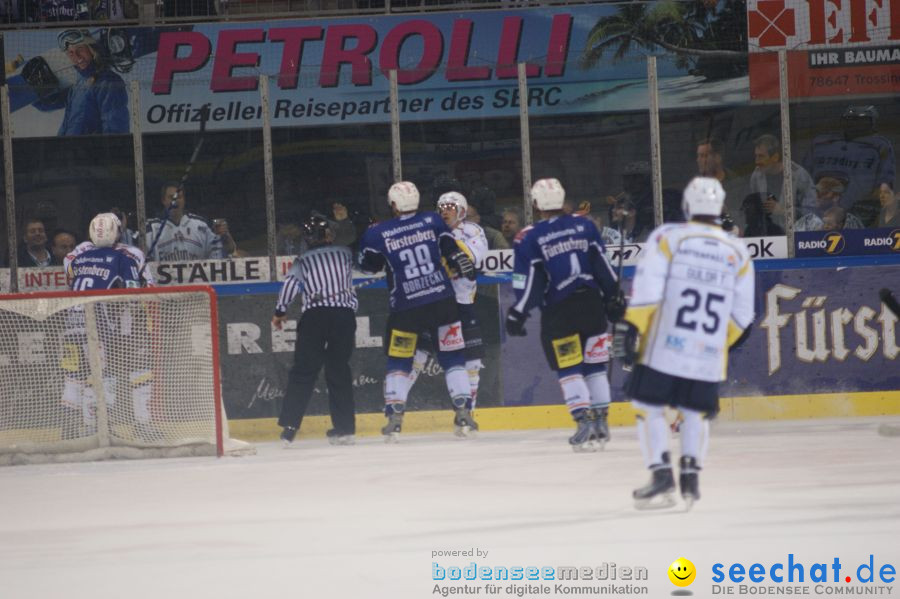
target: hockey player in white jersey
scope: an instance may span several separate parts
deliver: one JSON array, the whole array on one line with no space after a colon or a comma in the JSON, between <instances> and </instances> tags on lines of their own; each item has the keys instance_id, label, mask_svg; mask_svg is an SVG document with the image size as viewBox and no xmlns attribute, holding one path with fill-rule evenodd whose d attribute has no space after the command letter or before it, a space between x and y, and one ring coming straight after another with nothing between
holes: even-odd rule
<instances>
[{"instance_id":1,"label":"hockey player in white jersey","mask_svg":"<svg viewBox=\"0 0 900 599\"><path fill-rule=\"evenodd\" d=\"M471 391L471 403L468 408L474 411L480 379L480 371L483 367L484 349L482 334L475 310L475 302L477 282L461 276L454 272L451 276L451 281L455 295L465 343L466 365ZM468 206L466 198L459 192L451 191L440 195L437 204L437 209L445 223L451 228L453 235L462 251L466 252L472 262L476 264L481 262L487 253L488 245L484 231L478 224L466 221ZM410 374L410 387L414 384L426 364L430 348L419 345L414 357L413 368Z\"/></svg>"},{"instance_id":2,"label":"hockey player in white jersey","mask_svg":"<svg viewBox=\"0 0 900 599\"><path fill-rule=\"evenodd\" d=\"M624 320L615 326L614 355L635 365L624 387L638 414L638 434L646 464L651 472L651 482L633 492L637 508L664 507L674 504L671 497L675 484L669 453L669 429L663 413L666 405L679 409L684 419L681 425L680 491L689 508L699 497L698 475L703 463L709 419L719 408L718 388L727 373L728 352L747 338L754 315L754 268L745 244L723 231L719 225L725 194L721 184L713 178L697 177L684 190L682 206L687 223L661 225L650 234L634 278L631 298Z\"/></svg>"},{"instance_id":3,"label":"hockey player in white jersey","mask_svg":"<svg viewBox=\"0 0 900 599\"><path fill-rule=\"evenodd\" d=\"M154 240L159 238L151 254L148 258L153 261L175 261L217 259L223 259L235 252L235 243L229 234L222 236L216 234L205 218L185 211L186 200L184 188L178 183L171 182L163 186L161 202L164 207L168 207L168 219L154 218L147 221L147 240Z\"/></svg>"}]
</instances>

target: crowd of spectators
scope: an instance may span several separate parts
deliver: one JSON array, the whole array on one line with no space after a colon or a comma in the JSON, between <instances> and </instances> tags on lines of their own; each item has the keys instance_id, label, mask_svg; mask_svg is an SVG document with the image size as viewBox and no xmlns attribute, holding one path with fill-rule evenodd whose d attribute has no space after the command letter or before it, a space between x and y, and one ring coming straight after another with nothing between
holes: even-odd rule
<instances>
[{"instance_id":1,"label":"crowd of spectators","mask_svg":"<svg viewBox=\"0 0 900 599\"><path fill-rule=\"evenodd\" d=\"M127 20L137 20L140 16L140 0L0 0L0 24L31 23L47 23L81 21L104 21L113 22ZM156 13L160 17L198 17L213 16L226 12L227 2L219 0L157 0L155 4Z\"/></svg>"}]
</instances>

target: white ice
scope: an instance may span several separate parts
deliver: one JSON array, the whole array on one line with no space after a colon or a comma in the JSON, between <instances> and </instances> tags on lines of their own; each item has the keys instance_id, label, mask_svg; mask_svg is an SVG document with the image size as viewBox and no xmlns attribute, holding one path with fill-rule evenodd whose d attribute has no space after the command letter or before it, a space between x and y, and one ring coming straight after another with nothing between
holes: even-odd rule
<instances>
[{"instance_id":1,"label":"white ice","mask_svg":"<svg viewBox=\"0 0 900 599\"><path fill-rule=\"evenodd\" d=\"M633 428L614 428L613 440L601 454L575 454L567 447L568 430L493 432L465 442L446 434L405 437L399 445L386 445L378 438L361 438L355 447L331 447L322 440L299 441L287 450L274 443L258 445L257 456L234 458L196 458L9 467L0 469L0 599L88 598L92 599L326 597L402 599L436 597L435 584L458 587L464 582L432 581L432 563L449 566L597 566L615 561L616 568L646 566L648 596L663 597L677 589L667 579L668 566L681 555L693 561L699 574L689 589L695 597L712 596L712 564L786 562L790 553L797 562L831 564L836 556L855 580L855 567L873 557L876 569L888 562L900 570L900 439L877 436L878 419L835 421L716 424L701 481L702 498L688 514L680 506L665 511L639 512L633 508L629 492L647 481ZM433 551L474 549L488 556L433 557ZM487 595L483 581L475 596L508 597L506 593Z\"/></svg>"}]
</instances>

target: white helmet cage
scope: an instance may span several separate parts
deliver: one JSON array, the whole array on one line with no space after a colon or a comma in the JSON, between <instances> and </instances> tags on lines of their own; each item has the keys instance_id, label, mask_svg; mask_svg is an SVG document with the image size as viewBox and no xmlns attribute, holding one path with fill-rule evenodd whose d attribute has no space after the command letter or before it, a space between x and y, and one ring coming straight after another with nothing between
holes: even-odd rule
<instances>
[{"instance_id":1,"label":"white helmet cage","mask_svg":"<svg viewBox=\"0 0 900 599\"><path fill-rule=\"evenodd\" d=\"M460 193L455 191L451 191L441 195L437 202L437 207L439 211L445 206L453 206L456 208L457 222L462 221L466 218L468 206L466 198Z\"/></svg>"},{"instance_id":2,"label":"white helmet cage","mask_svg":"<svg viewBox=\"0 0 900 599\"><path fill-rule=\"evenodd\" d=\"M420 195L418 190L414 183L406 181L402 181L393 184L388 191L388 199L389 205L393 204L399 212L409 212L417 210L419 205Z\"/></svg>"},{"instance_id":3,"label":"white helmet cage","mask_svg":"<svg viewBox=\"0 0 900 599\"><path fill-rule=\"evenodd\" d=\"M533 184L531 191L531 196L534 204L537 209L543 211L560 210L563 206L565 198L565 190L557 178L546 178L539 180Z\"/></svg>"},{"instance_id":4,"label":"white helmet cage","mask_svg":"<svg viewBox=\"0 0 900 599\"><path fill-rule=\"evenodd\" d=\"M92 242L96 247L112 247L119 239L121 231L121 224L119 219L114 213L100 213L93 218L89 226L89 235Z\"/></svg>"},{"instance_id":5,"label":"white helmet cage","mask_svg":"<svg viewBox=\"0 0 900 599\"><path fill-rule=\"evenodd\" d=\"M696 177L689 182L683 193L682 209L686 219L690 219L696 216L710 216L719 217L722 212L725 196L725 192L721 184L717 179L708 177Z\"/></svg>"}]
</instances>

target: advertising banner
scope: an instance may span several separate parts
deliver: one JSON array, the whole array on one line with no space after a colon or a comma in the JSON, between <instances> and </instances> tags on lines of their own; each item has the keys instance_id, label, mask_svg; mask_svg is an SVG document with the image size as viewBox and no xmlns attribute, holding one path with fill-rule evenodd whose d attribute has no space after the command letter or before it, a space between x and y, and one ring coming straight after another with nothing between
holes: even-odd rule
<instances>
[{"instance_id":1,"label":"advertising banner","mask_svg":"<svg viewBox=\"0 0 900 599\"><path fill-rule=\"evenodd\" d=\"M398 70L400 120L436 120L518 116L517 63L526 62L531 116L647 109L645 44L619 44L611 33L609 42L622 46L620 56L602 61L592 58L602 40L593 31L596 26L625 18L626 5L596 4L574 7L260 22L212 23L167 27L10 31L3 36L5 53L17 67L8 74L14 137L127 133L129 129L129 81L139 81L142 132L196 131L205 119L209 130L260 128L262 121L258 76L269 76L272 127L312 126L390 122L388 71ZM659 61L660 107L701 106L747 101L746 71L710 81L694 68L689 52L679 61L674 54ZM634 22L635 36L643 25Z\"/></svg>"},{"instance_id":2,"label":"advertising banner","mask_svg":"<svg viewBox=\"0 0 900 599\"><path fill-rule=\"evenodd\" d=\"M776 99L780 93L776 50L787 49L789 96L793 98L858 94L895 93L900 89L900 3L893 1L867 2L863 1L837 2L794 0L747 0L749 50L750 94L753 99Z\"/></svg>"},{"instance_id":3,"label":"advertising banner","mask_svg":"<svg viewBox=\"0 0 900 599\"><path fill-rule=\"evenodd\" d=\"M900 229L880 228L871 229L843 229L839 231L822 231L800 232L795 233L796 257L848 256L865 255L900 254Z\"/></svg>"}]
</instances>

